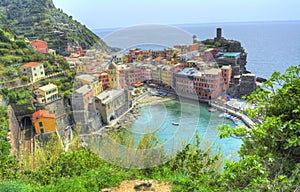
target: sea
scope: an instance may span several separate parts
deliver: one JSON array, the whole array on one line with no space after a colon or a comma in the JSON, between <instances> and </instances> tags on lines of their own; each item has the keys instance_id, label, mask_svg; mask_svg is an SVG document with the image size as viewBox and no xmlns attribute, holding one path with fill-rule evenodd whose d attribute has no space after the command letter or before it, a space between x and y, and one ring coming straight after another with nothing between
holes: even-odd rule
<instances>
[{"instance_id":1,"label":"sea","mask_svg":"<svg viewBox=\"0 0 300 192\"><path fill-rule=\"evenodd\" d=\"M300 21L274 21L272 22L256 22L234 23L216 23L194 24L181 24L169 26L157 25L136 26L127 28L94 29L93 31L109 45L126 49L143 44L147 47L153 48L156 44L160 47L170 47L175 44L186 44L191 43L192 36L196 35L198 41L216 37L216 28L222 28L222 36L227 39L240 41L245 50L248 54L246 69L254 74L258 77L269 78L274 71L284 72L290 66L300 64ZM228 120L217 117L219 113L208 113L208 106L204 104L192 103L186 105L179 101L169 101L160 104L141 107L141 115L129 127L130 132L134 135L140 136L149 131L155 133L167 150L173 148L181 143L180 138L190 142L192 137L195 133L199 134L203 142L201 144L203 148L211 147L215 151L220 151L226 159L238 160L238 151L242 143L242 139L233 138L219 139L219 131L215 128L219 125L224 123L234 127L234 124ZM174 126L171 122L179 122L179 126ZM167 142L172 140L173 142Z\"/></svg>"}]
</instances>

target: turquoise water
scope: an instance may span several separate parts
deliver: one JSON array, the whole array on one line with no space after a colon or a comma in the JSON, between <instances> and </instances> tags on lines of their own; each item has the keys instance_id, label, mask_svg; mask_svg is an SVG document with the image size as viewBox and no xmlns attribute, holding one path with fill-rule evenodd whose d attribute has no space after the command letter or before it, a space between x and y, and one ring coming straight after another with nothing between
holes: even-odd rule
<instances>
[{"instance_id":1,"label":"turquoise water","mask_svg":"<svg viewBox=\"0 0 300 192\"><path fill-rule=\"evenodd\" d=\"M214 151L215 151L219 148L224 157L228 159L238 159L237 152L241 145L242 141L239 139L229 138L223 139L219 139L219 131L215 129L219 125L224 123L229 124L234 127L234 124L230 121L226 119L220 118L218 116L221 112L212 113L208 112L208 106L205 104L201 104L191 101L170 101L162 103L141 107L141 116L137 117L136 121L129 125L129 130L134 137L138 139L139 138L146 133L154 133L159 138L160 142L164 147L165 151L171 153L175 150L179 150L183 142L191 142L194 137L194 134L197 132L201 138L201 147L204 149L211 145ZM180 125L173 125L172 122L178 122Z\"/></svg>"}]
</instances>

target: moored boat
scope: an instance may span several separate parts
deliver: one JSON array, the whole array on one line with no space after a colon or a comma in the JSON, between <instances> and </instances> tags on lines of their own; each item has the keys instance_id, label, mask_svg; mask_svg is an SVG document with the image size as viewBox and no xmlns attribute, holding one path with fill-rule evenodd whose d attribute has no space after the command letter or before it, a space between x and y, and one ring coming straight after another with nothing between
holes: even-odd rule
<instances>
[{"instance_id":1,"label":"moored boat","mask_svg":"<svg viewBox=\"0 0 300 192\"><path fill-rule=\"evenodd\" d=\"M172 122L172 125L179 125L179 123L177 122Z\"/></svg>"}]
</instances>

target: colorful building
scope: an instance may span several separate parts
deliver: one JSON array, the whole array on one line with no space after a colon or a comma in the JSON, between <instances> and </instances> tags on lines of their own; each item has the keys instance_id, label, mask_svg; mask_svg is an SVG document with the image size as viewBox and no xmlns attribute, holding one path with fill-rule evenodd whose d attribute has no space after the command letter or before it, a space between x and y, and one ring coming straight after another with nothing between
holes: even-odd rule
<instances>
[{"instance_id":1,"label":"colorful building","mask_svg":"<svg viewBox=\"0 0 300 192\"><path fill-rule=\"evenodd\" d=\"M102 83L102 89L105 90L109 87L110 84L109 81L108 73L106 71L102 71L101 73L100 71L100 79Z\"/></svg>"},{"instance_id":2,"label":"colorful building","mask_svg":"<svg viewBox=\"0 0 300 192\"><path fill-rule=\"evenodd\" d=\"M171 86L172 84L172 66L170 66L166 65L166 66L161 67L161 79L162 83L166 86Z\"/></svg>"},{"instance_id":3,"label":"colorful building","mask_svg":"<svg viewBox=\"0 0 300 192\"><path fill-rule=\"evenodd\" d=\"M108 73L110 88L115 88L119 87L119 74L118 67L114 62L110 62L109 66L108 67Z\"/></svg>"},{"instance_id":4,"label":"colorful building","mask_svg":"<svg viewBox=\"0 0 300 192\"><path fill-rule=\"evenodd\" d=\"M36 96L36 100L37 98L38 103L45 104L52 102L58 99L59 99L58 90L57 86L51 83L50 84L40 87L34 91L34 92Z\"/></svg>"},{"instance_id":5,"label":"colorful building","mask_svg":"<svg viewBox=\"0 0 300 192\"><path fill-rule=\"evenodd\" d=\"M161 67L164 65L157 65L159 66L154 66L151 68L152 76L152 80L157 83L161 83L162 80L161 75Z\"/></svg>"},{"instance_id":6,"label":"colorful building","mask_svg":"<svg viewBox=\"0 0 300 192\"><path fill-rule=\"evenodd\" d=\"M40 40L35 40L31 42L30 41L31 46L37 51L41 53L46 54L48 53L48 49L47 42Z\"/></svg>"},{"instance_id":7,"label":"colorful building","mask_svg":"<svg viewBox=\"0 0 300 192\"><path fill-rule=\"evenodd\" d=\"M95 94L96 95L100 94L103 91L102 82L99 74L89 75L91 74L84 74L75 77L76 81L80 87L84 85L89 85L92 89Z\"/></svg>"},{"instance_id":8,"label":"colorful building","mask_svg":"<svg viewBox=\"0 0 300 192\"><path fill-rule=\"evenodd\" d=\"M175 74L175 82L176 92L180 95L184 97L194 98L209 99L213 99L217 97L222 93L224 86L224 80L223 78L221 69L217 68L210 68L203 70L199 70L195 68L184 68L182 71Z\"/></svg>"},{"instance_id":9,"label":"colorful building","mask_svg":"<svg viewBox=\"0 0 300 192\"><path fill-rule=\"evenodd\" d=\"M36 134L38 134L38 135L42 133L53 132L57 130L56 127L55 117L54 114L49 114L49 112L45 110L40 110L32 114L32 120L35 130Z\"/></svg>"},{"instance_id":10,"label":"colorful building","mask_svg":"<svg viewBox=\"0 0 300 192\"><path fill-rule=\"evenodd\" d=\"M22 65L20 68L23 74L28 76L29 77L31 82L34 82L45 77L45 73L43 63L37 62L29 62L29 63Z\"/></svg>"},{"instance_id":11,"label":"colorful building","mask_svg":"<svg viewBox=\"0 0 300 192\"><path fill-rule=\"evenodd\" d=\"M224 80L221 71L221 69L217 68L209 68L211 69L202 70L197 72L193 75L194 85L194 89L200 98L207 99L214 99L218 97L222 92L224 87Z\"/></svg>"},{"instance_id":12,"label":"colorful building","mask_svg":"<svg viewBox=\"0 0 300 192\"><path fill-rule=\"evenodd\" d=\"M221 70L224 81L224 90L227 90L229 88L232 74L232 70L231 65L227 66L223 65L225 66L222 66Z\"/></svg>"}]
</instances>

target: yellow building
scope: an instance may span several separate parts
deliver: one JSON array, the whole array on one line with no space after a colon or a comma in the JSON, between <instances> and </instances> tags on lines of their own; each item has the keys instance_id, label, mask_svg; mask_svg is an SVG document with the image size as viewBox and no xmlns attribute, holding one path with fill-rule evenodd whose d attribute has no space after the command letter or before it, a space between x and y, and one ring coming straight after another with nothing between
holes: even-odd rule
<instances>
[{"instance_id":1,"label":"yellow building","mask_svg":"<svg viewBox=\"0 0 300 192\"><path fill-rule=\"evenodd\" d=\"M118 88L119 86L119 75L118 66L113 62L111 62L108 67L108 74L110 86L110 88Z\"/></svg>"},{"instance_id":2,"label":"yellow building","mask_svg":"<svg viewBox=\"0 0 300 192\"><path fill-rule=\"evenodd\" d=\"M76 76L76 80L79 85L79 86L88 85L91 87L95 95L99 95L103 90L102 82L100 76L101 75L96 74L92 75L86 74L82 74L84 75Z\"/></svg>"},{"instance_id":3,"label":"yellow building","mask_svg":"<svg viewBox=\"0 0 300 192\"><path fill-rule=\"evenodd\" d=\"M162 65L160 65L152 67L151 71L152 73L152 80L157 83L161 83L162 79L161 74L161 69Z\"/></svg>"},{"instance_id":4,"label":"yellow building","mask_svg":"<svg viewBox=\"0 0 300 192\"><path fill-rule=\"evenodd\" d=\"M32 120L35 130L38 135L42 133L52 132L56 131L56 125L55 118L54 114L49 114L49 112L44 110L40 110L32 114Z\"/></svg>"},{"instance_id":5,"label":"yellow building","mask_svg":"<svg viewBox=\"0 0 300 192\"><path fill-rule=\"evenodd\" d=\"M56 85L50 83L50 84L40 87L36 90L34 92L37 98L38 103L49 103L54 101L58 99L59 97L58 93L58 89Z\"/></svg>"},{"instance_id":6,"label":"yellow building","mask_svg":"<svg viewBox=\"0 0 300 192\"><path fill-rule=\"evenodd\" d=\"M172 78L171 71L172 67L170 66L163 66L161 69L161 79L162 83L166 85L166 86L170 86L171 84Z\"/></svg>"}]
</instances>

